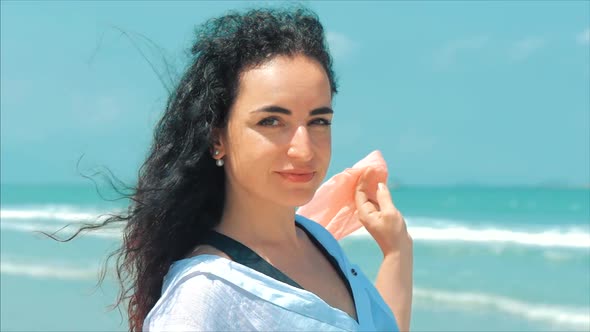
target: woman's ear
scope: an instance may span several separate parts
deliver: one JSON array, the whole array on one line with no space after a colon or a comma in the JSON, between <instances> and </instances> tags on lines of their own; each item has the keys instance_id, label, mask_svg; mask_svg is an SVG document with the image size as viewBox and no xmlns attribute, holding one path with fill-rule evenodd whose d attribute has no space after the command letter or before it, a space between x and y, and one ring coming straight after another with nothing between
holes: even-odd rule
<instances>
[{"instance_id":1,"label":"woman's ear","mask_svg":"<svg viewBox=\"0 0 590 332\"><path fill-rule=\"evenodd\" d=\"M214 128L212 131L212 149L211 153L212 153L214 159L218 159L223 157L225 154L225 148L222 137L222 129L220 128Z\"/></svg>"}]
</instances>

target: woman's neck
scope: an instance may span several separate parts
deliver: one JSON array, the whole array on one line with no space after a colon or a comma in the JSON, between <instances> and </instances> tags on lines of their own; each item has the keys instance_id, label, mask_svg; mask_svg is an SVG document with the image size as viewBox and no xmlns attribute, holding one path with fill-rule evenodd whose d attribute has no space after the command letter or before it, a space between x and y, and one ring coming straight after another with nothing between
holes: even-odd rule
<instances>
[{"instance_id":1,"label":"woman's neck","mask_svg":"<svg viewBox=\"0 0 590 332\"><path fill-rule=\"evenodd\" d=\"M233 238L254 249L297 249L300 245L300 234L295 226L295 208L291 207L281 206L244 193L239 194L228 190L226 196L226 200L224 209L220 224L215 229L215 230Z\"/></svg>"}]
</instances>

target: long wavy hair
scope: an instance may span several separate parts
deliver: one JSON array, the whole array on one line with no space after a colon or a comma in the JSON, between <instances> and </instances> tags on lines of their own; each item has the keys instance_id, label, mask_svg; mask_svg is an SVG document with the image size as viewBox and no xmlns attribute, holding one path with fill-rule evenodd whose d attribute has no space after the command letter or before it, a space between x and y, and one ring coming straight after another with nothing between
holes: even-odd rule
<instances>
[{"instance_id":1,"label":"long wavy hair","mask_svg":"<svg viewBox=\"0 0 590 332\"><path fill-rule=\"evenodd\" d=\"M114 306L128 302L129 330L141 332L144 319L159 299L164 276L173 262L182 258L203 240L204 234L220 222L225 200L225 169L216 166L211 154L215 132L226 127L229 111L238 93L240 73L265 62L276 56L302 54L318 61L324 68L330 81L332 94L337 92L331 58L322 26L316 14L303 7L288 9L254 9L242 13L234 12L209 20L197 28L189 65L168 99L164 113L154 131L153 141L146 160L140 168L137 182L125 196L131 203L124 213L112 215L101 224L83 227L71 239L81 231L100 228L111 224L124 223L122 246L110 255L109 259L116 257L116 270L121 290Z\"/></svg>"}]
</instances>

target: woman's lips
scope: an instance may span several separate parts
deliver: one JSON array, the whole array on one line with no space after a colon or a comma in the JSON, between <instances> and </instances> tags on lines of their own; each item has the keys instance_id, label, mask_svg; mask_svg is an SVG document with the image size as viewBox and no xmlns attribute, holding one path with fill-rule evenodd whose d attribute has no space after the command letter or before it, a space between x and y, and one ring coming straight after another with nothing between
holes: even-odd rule
<instances>
[{"instance_id":1,"label":"woman's lips","mask_svg":"<svg viewBox=\"0 0 590 332\"><path fill-rule=\"evenodd\" d=\"M311 181L315 174L315 172L303 173L278 172L277 173L285 179L291 182L302 183L308 182Z\"/></svg>"}]
</instances>

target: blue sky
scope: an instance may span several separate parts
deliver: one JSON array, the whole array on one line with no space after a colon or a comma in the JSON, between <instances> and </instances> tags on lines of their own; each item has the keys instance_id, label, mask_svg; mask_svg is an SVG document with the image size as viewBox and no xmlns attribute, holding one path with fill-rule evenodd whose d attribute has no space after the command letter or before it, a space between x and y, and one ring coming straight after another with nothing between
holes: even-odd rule
<instances>
[{"instance_id":1,"label":"blue sky","mask_svg":"<svg viewBox=\"0 0 590 332\"><path fill-rule=\"evenodd\" d=\"M369 2L325 2L306 2L321 17L335 60L341 90L334 102L332 174L348 167L376 148L384 153L392 178L404 184L423 185L479 184L501 186L524 185L590 185L590 1ZM76 161L84 153L81 169L86 171L103 164L127 181L133 180L150 144L152 128L161 111L168 93L130 40L119 33L117 28L127 31L160 71L164 69L161 53L181 71L196 25L228 10L267 4L224 2L8 2L1 2L1 183L85 182L76 172ZM163 50L157 51L138 34L148 37Z\"/></svg>"}]
</instances>

